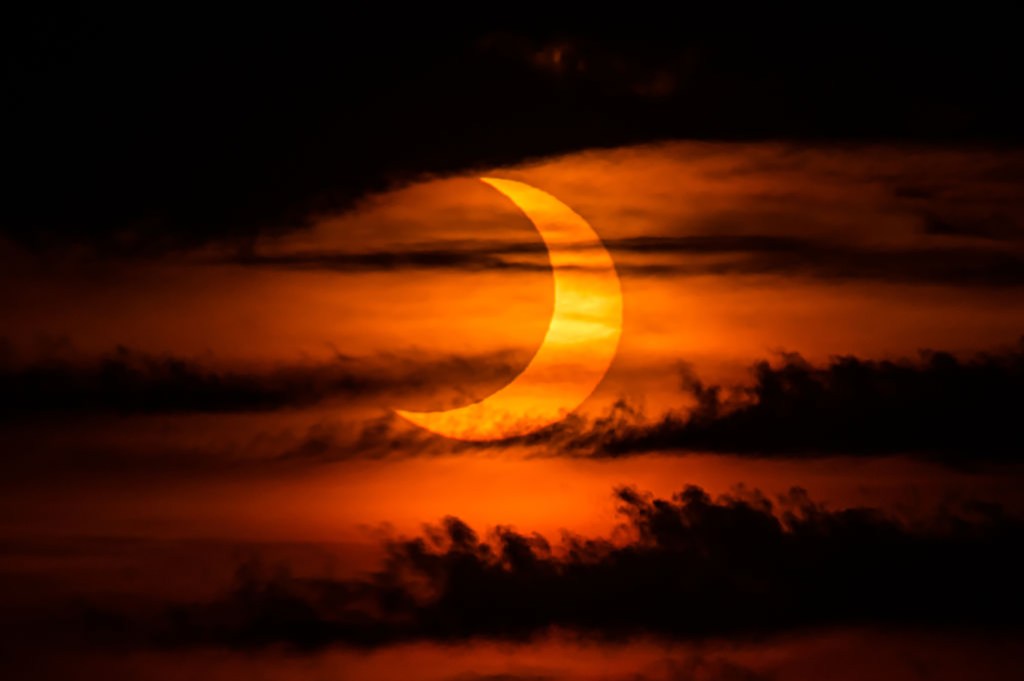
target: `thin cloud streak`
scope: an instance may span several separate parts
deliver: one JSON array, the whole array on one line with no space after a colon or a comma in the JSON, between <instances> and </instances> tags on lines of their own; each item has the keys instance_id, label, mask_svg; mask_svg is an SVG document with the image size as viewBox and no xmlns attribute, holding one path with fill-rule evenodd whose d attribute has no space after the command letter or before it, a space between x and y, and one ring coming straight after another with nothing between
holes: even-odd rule
<instances>
[{"instance_id":1,"label":"thin cloud streak","mask_svg":"<svg viewBox=\"0 0 1024 681\"><path fill-rule=\"evenodd\" d=\"M84 359L44 358L24 364L0 363L0 419L49 414L79 415L97 413L148 414L258 412L308 407L330 399L366 399L383 394L398 395L428 390L433 386L461 382L495 380L514 375L517 365L513 352L471 357L453 356L424 357L419 360L384 356L352 357L339 354L331 361L243 369L220 368L198 359L168 355L154 355L120 347L105 356Z\"/></svg>"},{"instance_id":2,"label":"thin cloud streak","mask_svg":"<svg viewBox=\"0 0 1024 681\"><path fill-rule=\"evenodd\" d=\"M799 277L824 280L858 280L985 287L1018 287L1024 285L1024 253L1012 249L929 246L893 248L871 247L787 236L747 234L641 237L606 240L605 244L613 255L623 258L615 264L623 274L642 276L765 275ZM217 261L252 267L351 272L422 270L549 272L544 244L484 242L422 245L385 251L343 252L243 253ZM732 256L726 259L701 259L705 256Z\"/></svg>"}]
</instances>

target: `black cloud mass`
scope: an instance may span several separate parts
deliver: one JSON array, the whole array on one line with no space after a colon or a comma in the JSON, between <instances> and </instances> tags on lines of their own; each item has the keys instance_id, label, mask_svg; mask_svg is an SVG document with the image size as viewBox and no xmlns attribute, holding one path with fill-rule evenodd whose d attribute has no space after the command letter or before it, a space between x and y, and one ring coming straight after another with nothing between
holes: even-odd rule
<instances>
[{"instance_id":1,"label":"black cloud mass","mask_svg":"<svg viewBox=\"0 0 1024 681\"><path fill-rule=\"evenodd\" d=\"M733 389L726 399L722 386L704 384L688 370L683 371L683 388L695 399L696 407L686 413L668 414L652 423L642 419L624 403L606 417L589 423L579 419L565 421L544 434L571 450L584 448L612 457L666 449L809 457L835 455L917 454L960 465L1002 461L1017 463L1024 452L1024 441L1016 425L1024 386L1024 338L1016 349L1001 353L982 354L966 360L944 352L924 351L918 360L874 360L848 356L835 357L827 366L814 366L795 353L784 354L776 365L763 360L752 367L753 385Z\"/></svg>"},{"instance_id":2,"label":"black cloud mass","mask_svg":"<svg viewBox=\"0 0 1024 681\"><path fill-rule=\"evenodd\" d=\"M24 363L0 357L0 385L4 386L0 402L0 419L42 415L71 417L99 413L123 414L255 412L306 407L329 399L367 398L384 393L395 395L428 388L445 376L460 381L509 379L515 371L511 352L473 357L456 356L411 358L334 356L333 360L253 368L223 368L196 358L149 354L121 347L103 356L84 358L54 356L37 358Z\"/></svg>"},{"instance_id":3,"label":"black cloud mass","mask_svg":"<svg viewBox=\"0 0 1024 681\"><path fill-rule=\"evenodd\" d=\"M575 150L667 139L765 139L977 141L1003 143L1020 139L1021 104L1013 93L1022 51L1010 22L987 15L983 32L971 31L960 14L940 26L903 31L825 23L810 29L780 21L769 31L759 23L695 21L690 16L628 28L617 14L582 27L576 16L547 11L548 27L503 25L462 14L449 20L432 10L428 17L356 16L347 10L308 14L256 10L152 11L90 8L62 12L49 8L11 12L3 23L4 165L8 183L0 210L0 230L25 244L88 243L119 252L187 247L217 239L238 239L307 225L319 213L347 208L365 194L430 173L455 173ZM950 49L953 28L960 49Z\"/></svg>"},{"instance_id":4,"label":"black cloud mass","mask_svg":"<svg viewBox=\"0 0 1024 681\"><path fill-rule=\"evenodd\" d=\"M866 623L1011 631L1020 627L1021 591L1016 583L1024 564L1014 547L1024 536L1024 525L995 505L974 501L920 520L903 520L871 507L829 511L797 487L773 503L754 490L712 500L701 488L689 486L667 500L622 487L615 493L626 541L567 536L563 550L553 551L544 538L500 526L485 538L454 516L419 537L390 541L384 567L366 579L305 579L247 562L240 567L236 586L225 596L203 603L170 605L139 615L90 604L84 615L102 641L164 646L222 646L247 649L283 644L305 650L334 645L371 647L409 640L464 641L482 637L523 641L557 627L606 640L651 635L690 640L716 636L752 636L818 626Z\"/></svg>"}]
</instances>

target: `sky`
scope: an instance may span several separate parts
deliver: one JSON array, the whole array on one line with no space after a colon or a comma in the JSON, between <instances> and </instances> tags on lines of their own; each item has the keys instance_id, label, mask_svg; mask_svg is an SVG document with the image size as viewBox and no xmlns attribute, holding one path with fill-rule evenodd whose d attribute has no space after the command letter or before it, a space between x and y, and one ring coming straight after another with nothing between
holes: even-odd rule
<instances>
[{"instance_id":1,"label":"sky","mask_svg":"<svg viewBox=\"0 0 1024 681\"><path fill-rule=\"evenodd\" d=\"M12 13L4 45L6 184L0 214L0 647L14 678L207 678L721 680L836 678L1018 679L1020 541L1024 532L1019 416L1024 376L1024 156L1011 84L1022 54L1005 21L942 21L931 30L809 28L778 18L772 26L695 22L496 24L431 16L403 27L386 17L139 10L119 14L85 9ZM594 339L567 365L532 372L545 399L566 401L564 418L507 439L453 440L404 420L396 411L445 411L479 402L520 378L563 315L590 315L607 300L586 260L560 260L543 223L480 177L517 181L547 193L594 231L613 263L622 303L617 345L607 368ZM602 380L578 405L563 394L586 373ZM560 281L588 282L570 304Z\"/></svg>"}]
</instances>

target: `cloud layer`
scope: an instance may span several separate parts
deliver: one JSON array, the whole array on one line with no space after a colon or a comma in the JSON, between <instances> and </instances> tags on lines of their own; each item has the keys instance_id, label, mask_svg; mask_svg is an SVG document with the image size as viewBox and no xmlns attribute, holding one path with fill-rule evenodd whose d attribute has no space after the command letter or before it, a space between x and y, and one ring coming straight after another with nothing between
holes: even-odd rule
<instances>
[{"instance_id":1,"label":"cloud layer","mask_svg":"<svg viewBox=\"0 0 1024 681\"><path fill-rule=\"evenodd\" d=\"M734 452L762 456L816 457L839 454L870 455L902 453L917 454L960 465L997 461L1019 462L1024 454L1024 441L1016 424L1024 382L1024 339L1016 349L961 359L944 352L926 351L916 360L872 360L850 356L836 357L826 366L813 366L797 354L785 353L776 365L762 360L752 367L753 385L736 387L726 391L722 386L706 385L686 369L681 384L697 405L685 413L670 413L651 422L622 404L605 418L596 420L570 419L541 435L569 450L586 450L611 457L666 450Z\"/></svg>"},{"instance_id":2,"label":"cloud layer","mask_svg":"<svg viewBox=\"0 0 1024 681\"><path fill-rule=\"evenodd\" d=\"M800 458L911 455L963 468L1024 461L1024 445L1017 420L1024 383L1024 339L1016 347L962 358L942 351L924 351L915 359L877 360L852 356L835 357L825 365L813 365L794 352L753 364L749 384L710 386L686 366L681 371L678 407L659 414L647 414L622 399L601 416L572 415L548 428L517 439L490 443L462 443L434 436L390 415L350 421L340 430L327 424L311 428L306 435L279 443L278 456L268 451L261 456L309 464L347 459L414 456L429 453L471 452L496 448L523 447L545 456L627 457L655 453L715 453L759 457ZM470 395L450 394L460 404L511 379L527 360L506 355L479 357L437 357L418 362L397 358L339 358L335 361L246 370L219 369L194 359L148 355L121 349L94 361L43 360L25 365L5 364L0 373L5 389L0 405L0 414L11 426L26 418L42 420L108 414L118 418L149 414L252 413L307 409L329 401L354 400L361 405L386 405L463 389Z\"/></svg>"},{"instance_id":3,"label":"cloud layer","mask_svg":"<svg viewBox=\"0 0 1024 681\"><path fill-rule=\"evenodd\" d=\"M617 270L626 275L770 275L832 280L870 280L894 283L916 283L964 286L1016 287L1024 285L1024 252L1010 248L952 247L921 244L915 247L884 248L795 237L746 234L722 234L710 236L638 237L604 241L617 260ZM342 272L429 270L546 272L550 269L543 246L538 243L492 243L480 242L434 245L382 251L344 252L303 252L268 254L243 253L227 261L244 265L306 270L315 269Z\"/></svg>"},{"instance_id":4,"label":"cloud layer","mask_svg":"<svg viewBox=\"0 0 1024 681\"><path fill-rule=\"evenodd\" d=\"M554 550L543 537L499 526L485 538L454 516L416 538L390 541L384 567L367 579L300 578L247 563L240 569L236 586L223 597L206 603L174 605L138 620L96 607L91 620L106 638L167 646L224 646L248 649L284 644L305 650L331 645L375 646L410 640L463 641L479 638L524 640L558 627L605 640L647 635L680 639L767 634L820 626L867 623L1007 631L1020 626L1015 614L1023 604L1016 581L1024 564L1014 547L1024 536L1024 524L993 505L975 502L916 521L902 520L871 507L829 511L796 488L773 503L758 492L741 492L713 500L700 488L689 486L669 499L654 498L630 488L619 488L615 495L623 525L618 540L569 536Z\"/></svg>"},{"instance_id":5,"label":"cloud layer","mask_svg":"<svg viewBox=\"0 0 1024 681\"><path fill-rule=\"evenodd\" d=\"M152 355L121 347L99 358L42 358L28 363L0 362L0 383L5 387L0 402L0 418L37 414L87 414L101 412L128 414L254 412L307 407L329 399L369 398L382 393L405 394L451 383L497 380L514 375L516 363L510 353L484 357L432 357L414 361L408 358L336 356L333 361L240 369L220 368L208 361L170 355Z\"/></svg>"},{"instance_id":6,"label":"cloud layer","mask_svg":"<svg viewBox=\"0 0 1024 681\"><path fill-rule=\"evenodd\" d=\"M25 11L10 17L3 62L10 122L5 128L5 163L13 178L0 212L0 231L25 243L84 242L124 251L170 248L302 227L326 211L348 208L366 194L427 173L457 173L582 149L668 139L1018 139L1021 108L1011 92L1021 51L1013 33L1000 36L999 21L987 21L982 43L952 52L943 31L821 33L780 27L770 32L733 26L711 35L702 24L632 32L617 18L600 29L583 30L575 16L556 27L507 32L485 23L437 21L430 32L396 26L391 17L362 21L358 34L345 29L351 18L343 13L308 14L208 12L201 23L186 14L152 13L140 8L130 13Z\"/></svg>"}]
</instances>

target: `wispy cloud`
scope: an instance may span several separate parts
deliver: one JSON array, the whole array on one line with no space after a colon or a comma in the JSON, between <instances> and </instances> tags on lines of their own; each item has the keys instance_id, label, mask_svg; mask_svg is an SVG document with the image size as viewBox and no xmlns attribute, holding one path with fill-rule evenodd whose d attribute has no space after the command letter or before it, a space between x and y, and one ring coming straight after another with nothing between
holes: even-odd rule
<instances>
[{"instance_id":1,"label":"wispy cloud","mask_svg":"<svg viewBox=\"0 0 1024 681\"><path fill-rule=\"evenodd\" d=\"M606 240L606 246L617 258L617 269L625 274L638 276L747 275L767 275L832 280L862 280L901 283L944 284L954 286L1016 287L1024 285L1024 252L1018 249L930 245L894 247L871 247L850 243L768 234L723 234L715 235L637 237ZM418 270L505 271L542 272L550 270L542 243L503 243L482 241L417 245L384 251L260 253L245 252L225 260L240 265L292 269L318 269L343 272Z\"/></svg>"},{"instance_id":2,"label":"wispy cloud","mask_svg":"<svg viewBox=\"0 0 1024 681\"><path fill-rule=\"evenodd\" d=\"M512 352L482 356L435 356L416 359L381 356L354 357L337 354L333 360L265 367L223 368L196 358L148 354L121 347L106 355L88 358L43 358L24 364L0 361L0 419L58 412L65 415L105 412L125 414L253 412L306 407L331 399L367 399L379 394L405 395L455 381L468 383L514 375L516 363Z\"/></svg>"}]
</instances>

